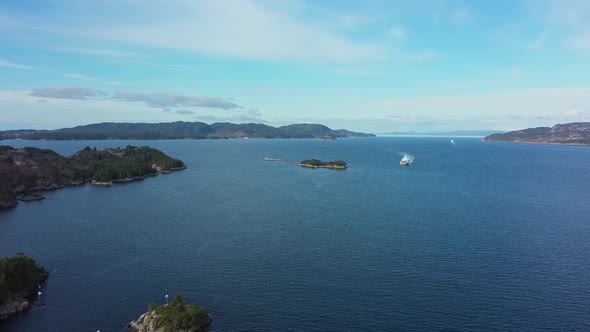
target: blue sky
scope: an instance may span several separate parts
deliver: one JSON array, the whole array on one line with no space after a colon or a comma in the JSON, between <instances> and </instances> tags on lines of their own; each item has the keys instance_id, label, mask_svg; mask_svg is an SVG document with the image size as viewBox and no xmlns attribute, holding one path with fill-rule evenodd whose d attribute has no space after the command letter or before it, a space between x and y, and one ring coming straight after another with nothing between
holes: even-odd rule
<instances>
[{"instance_id":1,"label":"blue sky","mask_svg":"<svg viewBox=\"0 0 590 332\"><path fill-rule=\"evenodd\" d=\"M373 132L478 129L512 129L590 120L590 0L432 1L230 0L203 1L191 0L1 0L0 5L0 129L33 128L58 128L105 121L118 122L218 121L264 123L275 126L293 123L321 123L331 127Z\"/></svg>"}]
</instances>

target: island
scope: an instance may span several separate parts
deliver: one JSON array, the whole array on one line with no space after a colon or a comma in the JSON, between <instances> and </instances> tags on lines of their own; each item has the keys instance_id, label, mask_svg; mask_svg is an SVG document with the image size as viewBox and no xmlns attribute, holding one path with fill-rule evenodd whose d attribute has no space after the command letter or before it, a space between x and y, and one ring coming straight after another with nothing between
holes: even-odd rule
<instances>
[{"instance_id":1,"label":"island","mask_svg":"<svg viewBox=\"0 0 590 332\"><path fill-rule=\"evenodd\" d=\"M26 256L22 253L17 253L15 257L6 257L0 260L0 321L5 320L19 313L28 311L31 306L31 300L37 296L40 286L48 277L49 273L42 267L37 264L36 261Z\"/></svg>"},{"instance_id":2,"label":"island","mask_svg":"<svg viewBox=\"0 0 590 332\"><path fill-rule=\"evenodd\" d=\"M191 332L196 332L205 331L211 325L212 319L205 309L192 304L184 305L181 295L177 294L169 304L164 304L160 305L152 304L148 305L148 311L140 316L137 320L131 321L126 327L135 332L172 332L176 331Z\"/></svg>"},{"instance_id":3,"label":"island","mask_svg":"<svg viewBox=\"0 0 590 332\"><path fill-rule=\"evenodd\" d=\"M39 192L89 183L108 186L117 183L134 181L157 175L185 169L186 165L180 160L172 158L155 148L128 146L124 148L114 148L102 150L87 147L69 157L65 157L51 150L28 147L18 149L8 146L0 146L0 209L12 208L20 201L28 202L45 199Z\"/></svg>"},{"instance_id":4,"label":"island","mask_svg":"<svg viewBox=\"0 0 590 332\"><path fill-rule=\"evenodd\" d=\"M338 170L342 170L347 168L347 163L341 160L330 161L326 162L315 159L308 159L300 162L299 165L303 167L312 168L325 168Z\"/></svg>"},{"instance_id":5,"label":"island","mask_svg":"<svg viewBox=\"0 0 590 332\"><path fill-rule=\"evenodd\" d=\"M501 134L493 134L485 137L483 140L493 142L513 142L530 143L549 144L572 145L590 145L590 122L577 122L575 123L558 124L552 127L541 127L531 128L513 131Z\"/></svg>"},{"instance_id":6,"label":"island","mask_svg":"<svg viewBox=\"0 0 590 332\"><path fill-rule=\"evenodd\" d=\"M295 124L277 127L257 123L235 124L226 122L209 124L198 122L188 122L180 121L168 123L117 123L107 122L53 130L41 130L27 129L0 131L0 139L56 140L95 140L118 139L122 140L135 139L147 140L158 139L205 139L254 138L302 138L325 139L336 139L350 137L372 137L376 135L349 131L344 129L334 130L320 124Z\"/></svg>"}]
</instances>

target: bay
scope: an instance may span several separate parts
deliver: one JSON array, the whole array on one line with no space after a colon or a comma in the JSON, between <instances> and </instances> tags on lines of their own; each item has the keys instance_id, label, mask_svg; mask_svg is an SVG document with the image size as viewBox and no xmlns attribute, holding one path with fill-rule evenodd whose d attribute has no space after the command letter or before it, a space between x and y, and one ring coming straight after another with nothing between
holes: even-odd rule
<instances>
[{"instance_id":1,"label":"bay","mask_svg":"<svg viewBox=\"0 0 590 332\"><path fill-rule=\"evenodd\" d=\"M494 331L517 330L590 330L590 171L590 147L486 143L476 138L459 138L453 146L447 138L381 137L332 141L310 140L65 141L2 141L6 145L47 147L67 156L87 146L98 148L149 144L188 164L188 170L106 188L87 185L45 193L45 201L18 204L16 208L0 212L0 256L12 256L21 250L52 272L43 292L47 306L0 324L1 331L122 331L130 320L137 318L151 302L163 302L166 289L208 309L214 320L211 331L308 331L479 330ZM264 157L295 159L345 160L350 165L346 171L301 168L295 164L263 161ZM411 167L400 167L399 161L405 152L416 157Z\"/></svg>"}]
</instances>

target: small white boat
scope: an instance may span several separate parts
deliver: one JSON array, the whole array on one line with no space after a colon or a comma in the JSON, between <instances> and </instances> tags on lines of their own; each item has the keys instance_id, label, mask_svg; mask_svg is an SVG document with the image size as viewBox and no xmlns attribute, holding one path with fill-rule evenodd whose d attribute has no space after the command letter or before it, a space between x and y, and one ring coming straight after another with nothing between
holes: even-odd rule
<instances>
[{"instance_id":1,"label":"small white boat","mask_svg":"<svg viewBox=\"0 0 590 332\"><path fill-rule=\"evenodd\" d=\"M411 160L409 155L405 154L401 160L400 163L400 165L405 166L409 166L411 164Z\"/></svg>"},{"instance_id":2,"label":"small white boat","mask_svg":"<svg viewBox=\"0 0 590 332\"><path fill-rule=\"evenodd\" d=\"M451 139L450 143L452 144L456 144L455 143L454 139Z\"/></svg>"}]
</instances>

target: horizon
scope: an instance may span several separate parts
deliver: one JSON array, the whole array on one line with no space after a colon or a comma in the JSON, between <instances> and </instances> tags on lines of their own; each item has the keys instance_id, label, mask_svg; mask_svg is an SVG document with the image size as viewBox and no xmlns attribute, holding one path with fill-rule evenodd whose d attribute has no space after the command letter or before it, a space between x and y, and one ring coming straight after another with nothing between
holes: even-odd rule
<instances>
[{"instance_id":1,"label":"horizon","mask_svg":"<svg viewBox=\"0 0 590 332\"><path fill-rule=\"evenodd\" d=\"M260 123L275 127L296 123L317 123L336 129L373 133L410 132L506 131L535 127L552 127L557 123L590 122L590 88L584 78L590 75L590 2L579 0L564 2L550 0L482 2L464 1L380 2L316 2L308 0L168 1L139 2L132 0L93 3L70 0L6 1L0 2L0 76L0 130L31 129L56 129L103 122L158 123L162 121Z\"/></svg>"}]
</instances>

